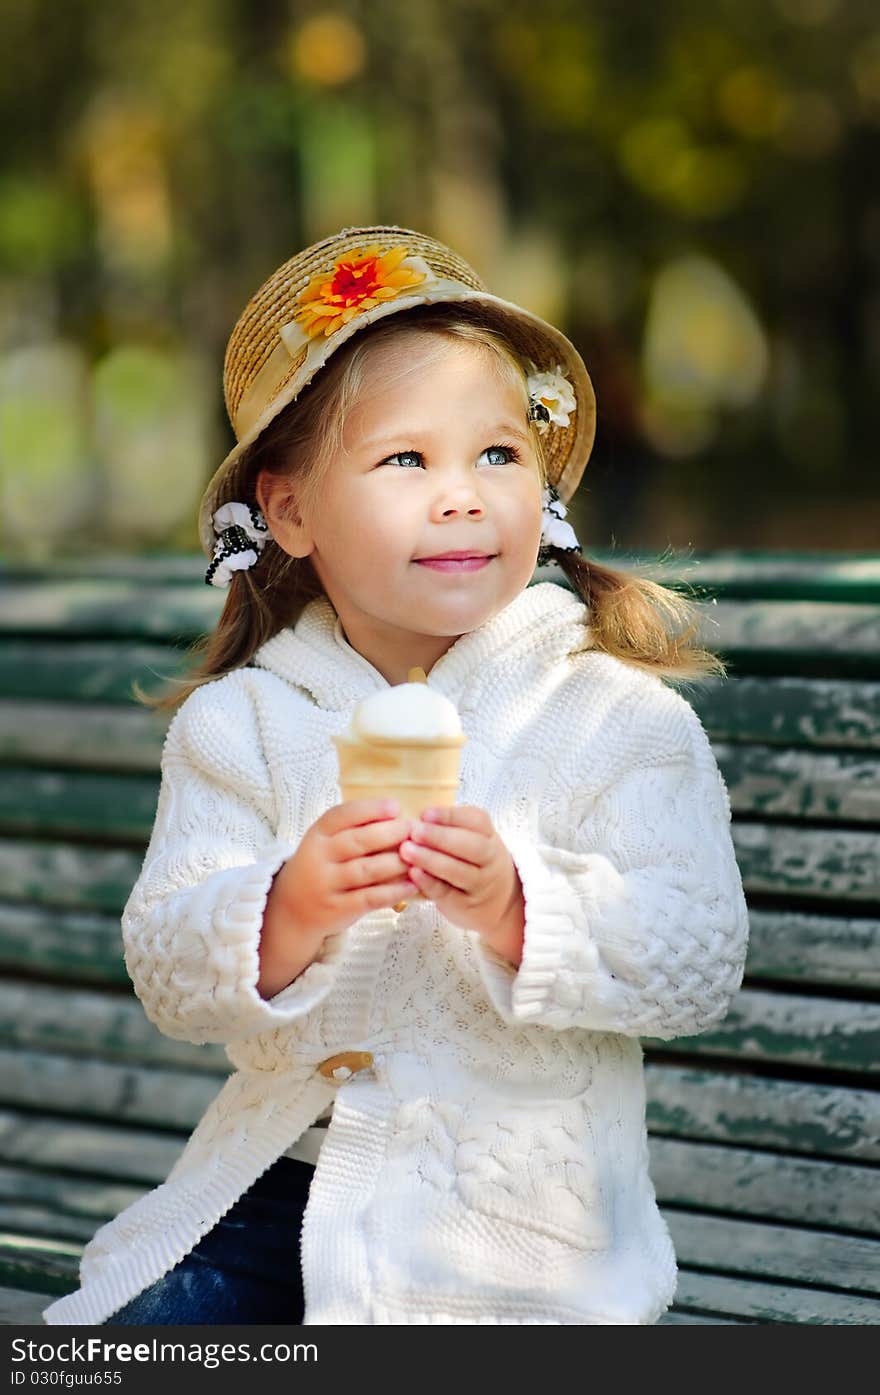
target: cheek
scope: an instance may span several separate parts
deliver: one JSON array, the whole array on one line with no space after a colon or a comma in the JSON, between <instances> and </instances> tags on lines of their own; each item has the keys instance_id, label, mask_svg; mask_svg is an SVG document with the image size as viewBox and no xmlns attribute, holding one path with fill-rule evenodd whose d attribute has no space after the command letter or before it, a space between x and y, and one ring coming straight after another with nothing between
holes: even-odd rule
<instances>
[{"instance_id":1,"label":"cheek","mask_svg":"<svg viewBox=\"0 0 880 1395\"><path fill-rule=\"evenodd\" d=\"M406 501L392 497L390 491L360 490L355 486L351 488L343 499L335 497L328 501L327 524L323 536L325 551L332 551L335 561L345 568L361 568L366 564L373 568L380 564L383 557L390 559L402 552L407 552L412 534L412 509L406 506Z\"/></svg>"},{"instance_id":2,"label":"cheek","mask_svg":"<svg viewBox=\"0 0 880 1395\"><path fill-rule=\"evenodd\" d=\"M523 543L539 542L543 524L540 499L536 500L532 490L524 490L517 498L508 500L508 505L505 511L505 527Z\"/></svg>"}]
</instances>

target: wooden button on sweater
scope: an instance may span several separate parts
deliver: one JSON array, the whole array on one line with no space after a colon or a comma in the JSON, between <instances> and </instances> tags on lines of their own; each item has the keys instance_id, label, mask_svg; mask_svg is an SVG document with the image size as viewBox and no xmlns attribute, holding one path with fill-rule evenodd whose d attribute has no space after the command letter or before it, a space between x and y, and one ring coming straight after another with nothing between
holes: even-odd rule
<instances>
[{"instance_id":1,"label":"wooden button on sweater","mask_svg":"<svg viewBox=\"0 0 880 1395\"><path fill-rule=\"evenodd\" d=\"M327 1078L340 1082L348 1079L357 1072L370 1068L373 1064L374 1059L372 1054L368 1052L349 1051L337 1054L329 1058L320 1064L318 1068L319 1072Z\"/></svg>"}]
</instances>

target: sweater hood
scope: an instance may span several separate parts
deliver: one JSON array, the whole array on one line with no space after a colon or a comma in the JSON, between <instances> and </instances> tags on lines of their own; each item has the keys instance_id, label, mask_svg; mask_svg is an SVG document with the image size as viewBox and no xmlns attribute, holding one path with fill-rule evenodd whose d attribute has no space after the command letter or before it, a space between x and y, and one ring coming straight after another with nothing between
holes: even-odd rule
<instances>
[{"instance_id":1,"label":"sweater hood","mask_svg":"<svg viewBox=\"0 0 880 1395\"><path fill-rule=\"evenodd\" d=\"M451 699L462 712L475 704L479 690L501 670L515 669L525 682L571 653L593 647L585 604L573 592L554 582L532 583L497 614L476 629L460 636L430 669L428 683ZM309 692L319 707L329 711L345 711L373 692L391 686L380 672L346 641L341 621L329 599L322 595L307 603L295 624L279 633L260 648L251 660L254 666L271 671L284 680Z\"/></svg>"}]
</instances>

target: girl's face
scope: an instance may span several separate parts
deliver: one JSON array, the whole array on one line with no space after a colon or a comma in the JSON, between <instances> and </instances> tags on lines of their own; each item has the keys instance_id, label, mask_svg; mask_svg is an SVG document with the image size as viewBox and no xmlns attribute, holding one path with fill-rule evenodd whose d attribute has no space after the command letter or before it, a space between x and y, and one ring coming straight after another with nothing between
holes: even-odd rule
<instances>
[{"instance_id":1,"label":"girl's face","mask_svg":"<svg viewBox=\"0 0 880 1395\"><path fill-rule=\"evenodd\" d=\"M400 347L378 346L367 363L361 395L347 417L341 448L328 463L316 516L297 526L277 519L269 505L273 536L292 555L308 556L342 622L347 640L392 682L404 681L413 663L428 668L460 636L492 618L526 587L534 571L542 527L542 479L527 425L524 395L500 376L489 350L475 344L450 344L437 359L436 343L423 335L407 337L402 377ZM480 565L429 566L423 560L456 550L486 558ZM431 348L430 363L419 366Z\"/></svg>"}]
</instances>

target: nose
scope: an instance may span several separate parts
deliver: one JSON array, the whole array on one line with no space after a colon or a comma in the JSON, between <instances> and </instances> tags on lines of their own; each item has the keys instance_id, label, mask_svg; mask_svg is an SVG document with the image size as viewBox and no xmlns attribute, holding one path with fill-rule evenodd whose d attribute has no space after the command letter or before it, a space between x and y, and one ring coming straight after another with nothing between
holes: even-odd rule
<instances>
[{"instance_id":1,"label":"nose","mask_svg":"<svg viewBox=\"0 0 880 1395\"><path fill-rule=\"evenodd\" d=\"M454 480L447 480L436 490L432 511L437 516L445 518L459 513L479 517L485 513L484 505L476 486L470 478L460 477Z\"/></svg>"}]
</instances>

